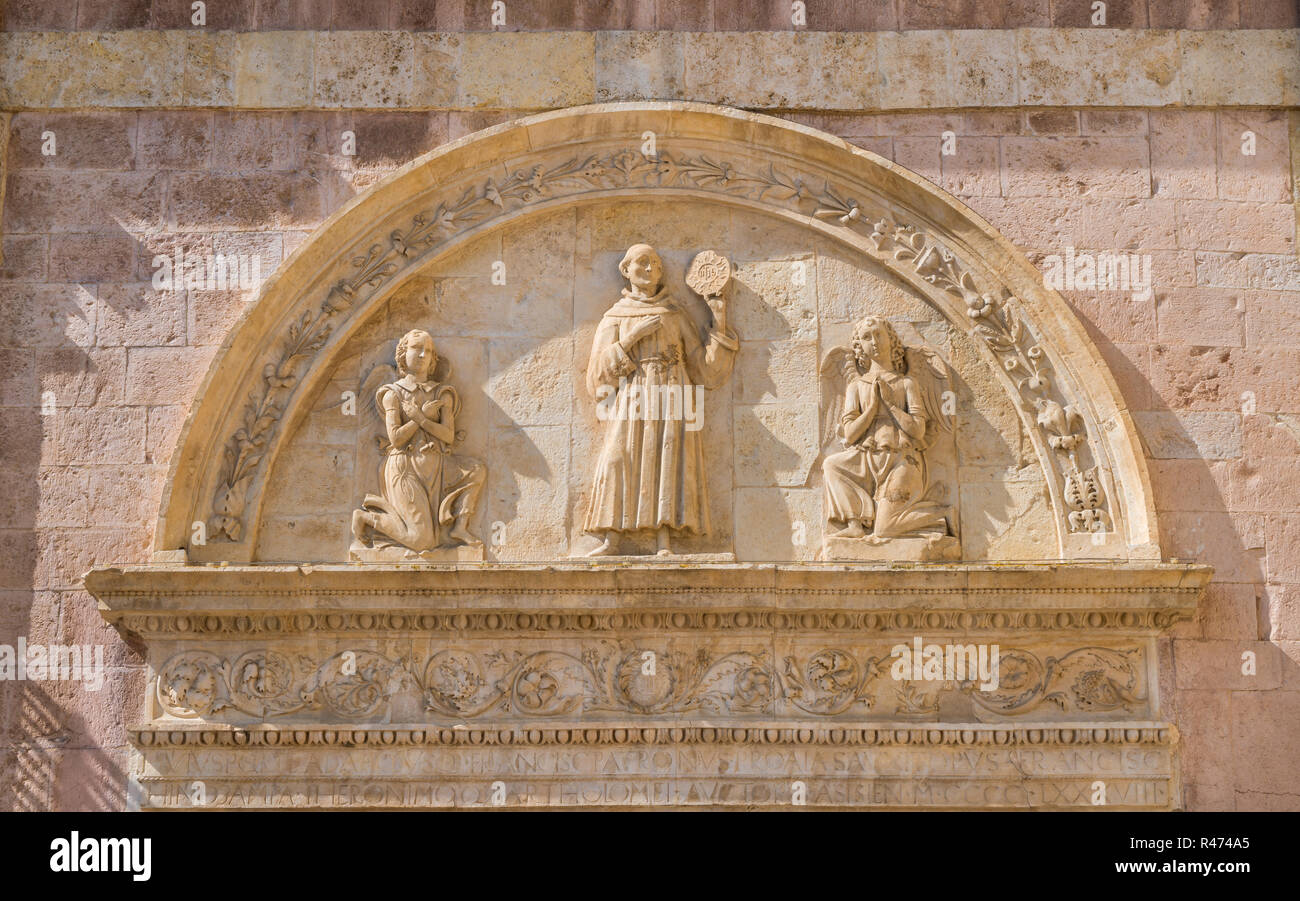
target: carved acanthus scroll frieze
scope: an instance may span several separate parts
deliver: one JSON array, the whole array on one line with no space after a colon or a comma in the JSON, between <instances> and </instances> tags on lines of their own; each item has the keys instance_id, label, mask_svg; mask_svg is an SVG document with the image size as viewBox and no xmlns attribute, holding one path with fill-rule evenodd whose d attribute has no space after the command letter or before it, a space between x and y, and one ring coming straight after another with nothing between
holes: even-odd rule
<instances>
[{"instance_id":1,"label":"carved acanthus scroll frieze","mask_svg":"<svg viewBox=\"0 0 1300 901\"><path fill-rule=\"evenodd\" d=\"M459 194L414 217L408 227L396 229L351 261L353 271L335 282L314 312L306 312L290 326L247 401L242 424L227 439L209 523L210 540L238 542L243 534L249 493L264 464L268 447L311 359L359 303L453 239L458 232L526 206L565 196L616 189L686 189L757 201L800 212L870 237L880 262L906 276L911 274L965 301L974 333L983 339L1019 386L1027 409L1066 407L1048 375L1049 366L1039 341L1020 323L1016 300L1006 289L983 290L975 274L924 230L904 221L882 201L859 201L827 180L785 173L772 165L751 169L726 161L669 152L652 157L627 149L569 159L558 164L525 166L461 189ZM1084 463L1057 448L1058 475L1069 509L1066 526L1069 531L1106 531L1112 525L1096 462ZM1079 419L1063 437L1076 436L1086 445L1087 431Z\"/></svg>"},{"instance_id":2,"label":"carved acanthus scroll frieze","mask_svg":"<svg viewBox=\"0 0 1300 901\"><path fill-rule=\"evenodd\" d=\"M177 653L161 667L157 682L157 701L168 715L181 718L212 717L229 711L263 719L305 712L348 719L423 721L426 717L464 719L495 715L547 718L599 715L661 716L688 713L782 717L858 715L938 718L941 695L969 695L978 707L1000 716L1017 716L1047 703L1063 714L1139 713L1146 700L1139 671L1145 660L1141 647L1113 649L1090 646L1044 658L1024 649L1008 649L999 656L1000 683L990 691L979 687L976 679L953 681L892 678L890 654L827 648L806 655L789 654L776 657L769 650L659 652L626 642L598 641L576 651L503 649L485 652L450 647L434 652L420 667L407 657L393 658L365 649L340 650L319 663L307 656L258 649L227 659L202 650Z\"/></svg>"}]
</instances>

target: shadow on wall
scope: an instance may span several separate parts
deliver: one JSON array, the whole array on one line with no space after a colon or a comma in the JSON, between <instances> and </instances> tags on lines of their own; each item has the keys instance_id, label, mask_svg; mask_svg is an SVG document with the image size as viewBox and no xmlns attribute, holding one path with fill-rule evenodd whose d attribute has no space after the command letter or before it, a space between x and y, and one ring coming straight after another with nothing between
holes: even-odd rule
<instances>
[{"instance_id":1,"label":"shadow on wall","mask_svg":"<svg viewBox=\"0 0 1300 901\"><path fill-rule=\"evenodd\" d=\"M1238 398L1228 379L1241 348L1153 345L1152 375L1166 371L1169 384L1159 390L1140 368L1091 323L1105 315L1087 305L1098 300L1066 295L1111 366L1141 434L1157 506L1161 545L1166 557L1213 564L1216 573L1191 623L1181 623L1157 643L1162 716L1177 724L1183 741L1183 802L1189 809L1263 809L1270 803L1286 805L1285 794L1271 802L1264 799L1280 785L1295 784L1295 755L1281 749L1294 741L1294 692L1276 690L1298 683L1300 667L1269 638L1276 630L1263 590L1270 579L1265 566L1264 517L1242 512L1242 499L1225 499L1222 487L1234 476L1226 471L1217 477L1211 467L1249 466L1245 434L1253 425L1276 431L1277 416L1254 409L1255 397ZM1241 675L1241 653L1256 654L1257 676ZM1213 428L1219 417L1228 423L1236 417L1241 444L1234 444L1230 431ZM1189 399L1188 407L1176 411L1163 401L1160 392Z\"/></svg>"},{"instance_id":2,"label":"shadow on wall","mask_svg":"<svg viewBox=\"0 0 1300 901\"><path fill-rule=\"evenodd\" d=\"M15 665L20 642L29 661L35 647L100 647L103 687L90 693L81 681L13 678L0 682L0 810L115 810L127 803L126 745L120 722L134 718L142 691L142 658L100 619L95 601L82 589L82 576L93 565L136 555L145 523L133 530L102 525L93 508L91 480L95 465L117 462L104 448L120 438L124 424L138 423L139 462L147 463L143 410L125 407L126 348L97 346L96 320L127 320L142 313L141 300L129 291L103 290L114 279L130 280L131 262L147 250L123 229L57 237L74 242L85 237L90 245L126 247L115 262L90 252L77 270L47 274L43 254L33 258L25 244L42 244L48 239L13 231L6 216L6 259L0 274L0 486L0 639ZM121 273L95 273L95 267L120 265Z\"/></svg>"}]
</instances>

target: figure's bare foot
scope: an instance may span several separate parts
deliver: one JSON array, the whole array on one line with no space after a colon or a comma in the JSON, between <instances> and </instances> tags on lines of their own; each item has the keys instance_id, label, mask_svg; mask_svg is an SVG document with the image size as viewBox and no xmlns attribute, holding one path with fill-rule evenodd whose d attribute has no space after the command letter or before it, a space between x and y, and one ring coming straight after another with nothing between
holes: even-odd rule
<instances>
[{"instance_id":1,"label":"figure's bare foot","mask_svg":"<svg viewBox=\"0 0 1300 901\"><path fill-rule=\"evenodd\" d=\"M866 537L867 533L864 523L859 520L850 520L844 529L834 534L832 537L854 539Z\"/></svg>"},{"instance_id":2,"label":"figure's bare foot","mask_svg":"<svg viewBox=\"0 0 1300 901\"><path fill-rule=\"evenodd\" d=\"M474 547L481 547L483 542L466 530L463 524L456 522L448 534L450 538L462 544Z\"/></svg>"},{"instance_id":3,"label":"figure's bare foot","mask_svg":"<svg viewBox=\"0 0 1300 901\"><path fill-rule=\"evenodd\" d=\"M352 520L352 530L353 536L357 544L365 546L367 539L367 531L375 526L374 514L362 509L357 509L353 511Z\"/></svg>"},{"instance_id":4,"label":"figure's bare foot","mask_svg":"<svg viewBox=\"0 0 1300 901\"><path fill-rule=\"evenodd\" d=\"M607 533L597 546L593 549L583 554L582 556L589 557L596 557L609 555L612 551L613 547L613 534Z\"/></svg>"}]
</instances>

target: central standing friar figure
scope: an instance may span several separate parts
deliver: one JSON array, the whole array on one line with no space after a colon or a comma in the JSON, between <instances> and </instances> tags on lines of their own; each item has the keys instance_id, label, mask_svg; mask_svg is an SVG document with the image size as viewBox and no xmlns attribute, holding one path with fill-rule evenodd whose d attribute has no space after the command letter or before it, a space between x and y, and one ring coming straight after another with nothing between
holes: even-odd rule
<instances>
[{"instance_id":1,"label":"central standing friar figure","mask_svg":"<svg viewBox=\"0 0 1300 901\"><path fill-rule=\"evenodd\" d=\"M689 422L682 409L695 402L701 388L711 389L723 383L732 371L740 341L726 323L726 305L721 295L730 275L730 264L722 257L707 251L696 258L688 282L708 302L714 321L704 333L664 285L663 262L653 247L640 243L628 249L618 268L630 284L603 317L595 334L587 371L587 386L605 423L605 438L596 466L584 528L600 541L586 556L611 554L621 534L653 530L659 555L669 554L670 535L708 535L709 518L702 438L698 418Z\"/></svg>"}]
</instances>

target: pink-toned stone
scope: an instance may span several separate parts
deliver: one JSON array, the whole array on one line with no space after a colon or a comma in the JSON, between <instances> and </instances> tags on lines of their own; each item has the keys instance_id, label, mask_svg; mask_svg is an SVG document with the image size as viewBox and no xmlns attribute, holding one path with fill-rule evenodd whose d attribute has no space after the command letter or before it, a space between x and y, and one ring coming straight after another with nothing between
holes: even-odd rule
<instances>
[{"instance_id":1,"label":"pink-toned stone","mask_svg":"<svg viewBox=\"0 0 1300 901\"><path fill-rule=\"evenodd\" d=\"M1264 585L1262 604L1269 639L1276 641L1283 639L1284 650L1287 660L1283 661L1285 673L1283 678L1289 678L1291 685L1284 681L1284 687L1300 689L1300 623L1300 585L1288 583Z\"/></svg>"},{"instance_id":2,"label":"pink-toned stone","mask_svg":"<svg viewBox=\"0 0 1300 901\"><path fill-rule=\"evenodd\" d=\"M56 433L57 461L61 463L144 463L145 414L143 409L122 407L104 407L84 408L78 407L59 412L56 417Z\"/></svg>"},{"instance_id":3,"label":"pink-toned stone","mask_svg":"<svg viewBox=\"0 0 1300 901\"><path fill-rule=\"evenodd\" d=\"M38 282L46 280L46 266L49 239L44 235L8 235L3 238L3 259L0 263L0 281L13 281ZM0 191L0 200L4 199Z\"/></svg>"},{"instance_id":4,"label":"pink-toned stone","mask_svg":"<svg viewBox=\"0 0 1300 901\"><path fill-rule=\"evenodd\" d=\"M1148 133L1148 115L1146 110L1095 110L1082 112L1081 132L1086 135L1126 136L1143 135Z\"/></svg>"},{"instance_id":5,"label":"pink-toned stone","mask_svg":"<svg viewBox=\"0 0 1300 901\"><path fill-rule=\"evenodd\" d=\"M909 138L894 138L894 161L932 182L940 182L940 140L936 138L913 137Z\"/></svg>"},{"instance_id":6,"label":"pink-toned stone","mask_svg":"<svg viewBox=\"0 0 1300 901\"><path fill-rule=\"evenodd\" d=\"M1188 781L1214 783L1230 781L1233 762L1231 734L1232 724L1230 691L1184 690L1179 692L1177 719L1180 735L1183 741L1183 764L1185 777ZM1187 642L1175 642L1180 646Z\"/></svg>"},{"instance_id":7,"label":"pink-toned stone","mask_svg":"<svg viewBox=\"0 0 1300 901\"><path fill-rule=\"evenodd\" d=\"M215 175L186 173L173 175L169 195L169 204L176 223L181 228L210 229L241 228L277 228L315 225L323 218L321 185L305 176L291 174Z\"/></svg>"},{"instance_id":8,"label":"pink-toned stone","mask_svg":"<svg viewBox=\"0 0 1300 901\"><path fill-rule=\"evenodd\" d=\"M94 566L146 561L149 556L150 537L144 530L92 529L53 529L38 532L40 549L36 557L35 586L39 588L68 589L81 587L85 573Z\"/></svg>"},{"instance_id":9,"label":"pink-toned stone","mask_svg":"<svg viewBox=\"0 0 1300 901\"><path fill-rule=\"evenodd\" d=\"M1158 344L1152 346L1152 386L1161 400L1173 409L1218 410L1240 409L1245 400L1242 396L1250 383L1243 373L1253 361L1242 349Z\"/></svg>"},{"instance_id":10,"label":"pink-toned stone","mask_svg":"<svg viewBox=\"0 0 1300 901\"><path fill-rule=\"evenodd\" d=\"M1267 691L1278 688L1281 683L1280 653L1274 644L1255 640L1185 640L1174 642L1176 676L1179 689L1201 689L1213 691L1235 691L1250 692ZM1243 669L1249 670L1252 665L1248 655L1253 655L1254 674L1247 674Z\"/></svg>"},{"instance_id":11,"label":"pink-toned stone","mask_svg":"<svg viewBox=\"0 0 1300 901\"><path fill-rule=\"evenodd\" d=\"M1295 583L1300 582L1300 514L1296 513L1267 515L1266 520L1267 560L1267 573L1269 581Z\"/></svg>"},{"instance_id":12,"label":"pink-toned stone","mask_svg":"<svg viewBox=\"0 0 1300 901\"><path fill-rule=\"evenodd\" d=\"M1243 523L1228 513L1210 512L1166 512L1160 518L1163 549L1168 556L1184 560L1194 560L1214 566L1216 580L1232 582L1249 582L1261 579L1263 570L1261 556L1249 547L1253 543L1249 537L1243 538L1240 530L1251 528L1251 523Z\"/></svg>"},{"instance_id":13,"label":"pink-toned stone","mask_svg":"<svg viewBox=\"0 0 1300 901\"><path fill-rule=\"evenodd\" d=\"M999 155L999 141L994 138L974 138L959 136L955 140L954 154L940 157L941 173L938 183L947 190L958 195L989 195L996 196L1001 194L1001 177Z\"/></svg>"},{"instance_id":14,"label":"pink-toned stone","mask_svg":"<svg viewBox=\"0 0 1300 901\"><path fill-rule=\"evenodd\" d=\"M1293 255L1246 253L1196 252L1197 283L1210 286L1255 288L1269 290L1300 291L1300 260Z\"/></svg>"},{"instance_id":15,"label":"pink-toned stone","mask_svg":"<svg viewBox=\"0 0 1300 901\"><path fill-rule=\"evenodd\" d=\"M166 463L170 460L184 425L187 409L187 405L149 406L146 424L145 463Z\"/></svg>"},{"instance_id":16,"label":"pink-toned stone","mask_svg":"<svg viewBox=\"0 0 1300 901\"><path fill-rule=\"evenodd\" d=\"M1206 594L1198 605L1196 618L1201 628L1202 636L1208 639L1258 640L1261 636L1259 613L1261 605L1256 586L1242 583L1216 583L1208 586Z\"/></svg>"},{"instance_id":17,"label":"pink-toned stone","mask_svg":"<svg viewBox=\"0 0 1300 901\"><path fill-rule=\"evenodd\" d=\"M1298 347L1300 343L1300 292L1264 292L1245 289L1230 292L1240 298L1246 311L1246 344L1251 345Z\"/></svg>"},{"instance_id":18,"label":"pink-toned stone","mask_svg":"<svg viewBox=\"0 0 1300 901\"><path fill-rule=\"evenodd\" d=\"M1215 198L1217 189L1215 143L1206 140L1206 135L1215 135L1217 122L1213 112L1154 110L1150 112L1150 146L1153 193L1157 196L1175 198Z\"/></svg>"},{"instance_id":19,"label":"pink-toned stone","mask_svg":"<svg viewBox=\"0 0 1300 901\"><path fill-rule=\"evenodd\" d=\"M38 528L75 528L89 525L89 506L87 496L89 473L85 469L64 466L40 468L37 475L33 525Z\"/></svg>"},{"instance_id":20,"label":"pink-toned stone","mask_svg":"<svg viewBox=\"0 0 1300 901\"><path fill-rule=\"evenodd\" d=\"M39 402L36 387L35 353L30 349L4 348L0 350L0 406L32 406Z\"/></svg>"},{"instance_id":21,"label":"pink-toned stone","mask_svg":"<svg viewBox=\"0 0 1300 901\"><path fill-rule=\"evenodd\" d=\"M1146 197L1150 195L1150 174L1147 141L1140 138L1061 137L1057 138L1008 137L1002 140L1003 160L1003 180L1008 196L1097 196Z\"/></svg>"},{"instance_id":22,"label":"pink-toned stone","mask_svg":"<svg viewBox=\"0 0 1300 901\"><path fill-rule=\"evenodd\" d=\"M1228 487L1227 462L1221 461L1207 463L1197 460L1164 459L1147 461L1159 511L1197 512L1202 511L1224 511L1227 507L1227 495Z\"/></svg>"},{"instance_id":23,"label":"pink-toned stone","mask_svg":"<svg viewBox=\"0 0 1300 901\"><path fill-rule=\"evenodd\" d=\"M139 347L129 349L126 385L126 400L128 404L162 405L189 402L206 372L214 348L186 347Z\"/></svg>"},{"instance_id":24,"label":"pink-toned stone","mask_svg":"<svg viewBox=\"0 0 1300 901\"><path fill-rule=\"evenodd\" d=\"M88 346L94 342L96 303L92 288L78 285L33 285L15 284L6 287L0 309L0 340L11 346L33 347Z\"/></svg>"},{"instance_id":25,"label":"pink-toned stone","mask_svg":"<svg viewBox=\"0 0 1300 901\"><path fill-rule=\"evenodd\" d=\"M1292 167L1287 115L1280 111L1257 112L1253 111L1223 110L1218 113L1219 154L1218 195L1220 199L1245 201L1288 202L1292 199ZM1247 141L1247 134L1253 136L1253 141ZM1244 152L1252 148L1253 155Z\"/></svg>"},{"instance_id":26,"label":"pink-toned stone","mask_svg":"<svg viewBox=\"0 0 1300 901\"><path fill-rule=\"evenodd\" d=\"M49 281L86 283L130 280L134 268L137 244L132 236L121 230L101 232L56 234L49 237Z\"/></svg>"},{"instance_id":27,"label":"pink-toned stone","mask_svg":"<svg viewBox=\"0 0 1300 901\"><path fill-rule=\"evenodd\" d=\"M126 352L123 348L52 348L37 350L35 356L37 390L42 395L49 391L56 408L117 404L123 402L125 394Z\"/></svg>"},{"instance_id":28,"label":"pink-toned stone","mask_svg":"<svg viewBox=\"0 0 1300 901\"><path fill-rule=\"evenodd\" d=\"M1262 692L1233 692L1232 698L1235 786L1239 790L1269 793L1297 785L1300 768L1295 752L1296 743L1300 736L1300 691L1284 691Z\"/></svg>"},{"instance_id":29,"label":"pink-toned stone","mask_svg":"<svg viewBox=\"0 0 1300 901\"><path fill-rule=\"evenodd\" d=\"M1077 226L1072 243L1077 247L1116 252L1121 250L1145 254L1159 250L1172 250L1178 246L1173 202L1166 199L1094 197L1090 196L1078 206ZM1063 247L1054 252L1064 253Z\"/></svg>"},{"instance_id":30,"label":"pink-toned stone","mask_svg":"<svg viewBox=\"0 0 1300 901\"><path fill-rule=\"evenodd\" d=\"M1300 456L1300 416L1264 413L1243 415L1243 449L1245 454L1252 458L1268 455L1285 457Z\"/></svg>"},{"instance_id":31,"label":"pink-toned stone","mask_svg":"<svg viewBox=\"0 0 1300 901\"><path fill-rule=\"evenodd\" d=\"M1025 133L1042 136L1075 135L1080 134L1080 116L1077 111L1063 109L1061 110L1032 110L1024 113Z\"/></svg>"},{"instance_id":32,"label":"pink-toned stone","mask_svg":"<svg viewBox=\"0 0 1300 901\"><path fill-rule=\"evenodd\" d=\"M136 122L135 113L104 112L100 113L33 113L16 113L12 120L8 148L7 166L12 170L33 169L127 170L133 168ZM45 150L52 142L54 153L47 155Z\"/></svg>"},{"instance_id":33,"label":"pink-toned stone","mask_svg":"<svg viewBox=\"0 0 1300 901\"><path fill-rule=\"evenodd\" d=\"M1245 328L1246 310L1244 300L1232 292L1219 289L1182 289L1156 292L1157 337L1163 343L1211 346L1243 346L1245 342Z\"/></svg>"},{"instance_id":34,"label":"pink-toned stone","mask_svg":"<svg viewBox=\"0 0 1300 901\"><path fill-rule=\"evenodd\" d=\"M1300 509L1300 457L1264 456L1233 461L1230 470L1232 508L1236 510L1259 512L1287 512Z\"/></svg>"},{"instance_id":35,"label":"pink-toned stone","mask_svg":"<svg viewBox=\"0 0 1300 901\"><path fill-rule=\"evenodd\" d=\"M137 130L139 167L150 169L202 169L210 165L213 148L213 114L206 112L180 111L140 112Z\"/></svg>"},{"instance_id":36,"label":"pink-toned stone","mask_svg":"<svg viewBox=\"0 0 1300 901\"><path fill-rule=\"evenodd\" d=\"M155 228L162 222L163 180L160 174L149 172L96 173L80 171L74 172L29 171L13 173L9 178L4 208L4 227L7 232L48 232Z\"/></svg>"},{"instance_id":37,"label":"pink-toned stone","mask_svg":"<svg viewBox=\"0 0 1300 901\"><path fill-rule=\"evenodd\" d=\"M1179 246L1198 250L1243 251L1270 253L1288 253L1294 251L1296 222L1294 207L1288 203L1275 203L1193 200L1180 200L1177 205Z\"/></svg>"},{"instance_id":38,"label":"pink-toned stone","mask_svg":"<svg viewBox=\"0 0 1300 901\"><path fill-rule=\"evenodd\" d=\"M99 346L177 346L185 343L186 327L186 295L185 291L157 290L148 283L102 285L99 290L99 312L96 337Z\"/></svg>"}]
</instances>

